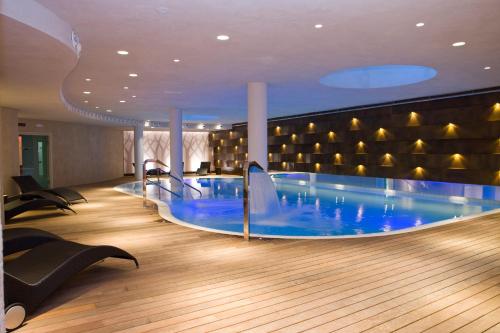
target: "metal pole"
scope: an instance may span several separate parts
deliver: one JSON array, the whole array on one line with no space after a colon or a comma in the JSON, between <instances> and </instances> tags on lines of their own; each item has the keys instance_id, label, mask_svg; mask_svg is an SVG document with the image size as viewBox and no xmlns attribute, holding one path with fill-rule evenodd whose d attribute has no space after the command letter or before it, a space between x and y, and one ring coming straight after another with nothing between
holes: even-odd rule
<instances>
[{"instance_id":1,"label":"metal pole","mask_svg":"<svg viewBox=\"0 0 500 333\"><path fill-rule=\"evenodd\" d=\"M146 167L148 160L145 160L143 164L143 172L142 176L143 186L143 207L147 208L147 197L146 193L147 189L146 182L147 184L147 174ZM136 166L137 168L137 164L136 162Z\"/></svg>"},{"instance_id":2,"label":"metal pole","mask_svg":"<svg viewBox=\"0 0 500 333\"><path fill-rule=\"evenodd\" d=\"M244 212L243 231L243 235L245 240L249 241L250 237L250 233L249 218L250 220L249 211L249 162L245 162L243 170L244 181L243 198Z\"/></svg>"}]
</instances>

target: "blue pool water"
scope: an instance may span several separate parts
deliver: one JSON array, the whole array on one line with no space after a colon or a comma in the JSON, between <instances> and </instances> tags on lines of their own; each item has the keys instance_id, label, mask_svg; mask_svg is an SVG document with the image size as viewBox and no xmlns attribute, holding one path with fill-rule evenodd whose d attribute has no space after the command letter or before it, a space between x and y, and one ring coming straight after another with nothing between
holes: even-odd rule
<instances>
[{"instance_id":1,"label":"blue pool water","mask_svg":"<svg viewBox=\"0 0 500 333\"><path fill-rule=\"evenodd\" d=\"M254 235L277 236L343 236L384 233L477 214L500 208L500 187L389 179L297 173L298 174L278 174L273 176L280 204L278 211L266 216L252 214L250 218L250 232ZM172 215L178 219L195 226L230 233L241 233L243 229L243 178L199 178L185 180L203 192L201 197L193 191L183 198L175 198L163 190L160 194L161 200L168 204ZM141 183L133 183L120 186L123 191L142 195ZM157 189L148 189L151 195L158 197Z\"/></svg>"}]
</instances>

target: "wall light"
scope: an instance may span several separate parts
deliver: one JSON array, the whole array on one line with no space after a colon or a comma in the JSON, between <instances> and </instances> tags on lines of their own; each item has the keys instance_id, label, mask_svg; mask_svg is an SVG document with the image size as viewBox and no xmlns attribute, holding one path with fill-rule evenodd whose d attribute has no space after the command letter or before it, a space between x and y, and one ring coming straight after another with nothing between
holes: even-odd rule
<instances>
[{"instance_id":1,"label":"wall light","mask_svg":"<svg viewBox=\"0 0 500 333\"><path fill-rule=\"evenodd\" d=\"M457 125L453 124L454 123L450 123L444 127L444 137L447 138L456 138L458 137L457 128L458 128Z\"/></svg>"},{"instance_id":2,"label":"wall light","mask_svg":"<svg viewBox=\"0 0 500 333\"><path fill-rule=\"evenodd\" d=\"M240 144L243 144L244 139L242 138L239 139Z\"/></svg>"},{"instance_id":3,"label":"wall light","mask_svg":"<svg viewBox=\"0 0 500 333\"><path fill-rule=\"evenodd\" d=\"M500 121L500 102L499 104L498 102L494 104L492 108L492 111L488 118L488 121Z\"/></svg>"},{"instance_id":4,"label":"wall light","mask_svg":"<svg viewBox=\"0 0 500 333\"><path fill-rule=\"evenodd\" d=\"M335 141L335 133L334 131L330 131L329 133L328 131L328 141L331 142Z\"/></svg>"},{"instance_id":5,"label":"wall light","mask_svg":"<svg viewBox=\"0 0 500 333\"><path fill-rule=\"evenodd\" d=\"M355 171L357 175L364 176L366 175L366 168L365 166L360 164L361 165L356 166Z\"/></svg>"},{"instance_id":6,"label":"wall light","mask_svg":"<svg viewBox=\"0 0 500 333\"><path fill-rule=\"evenodd\" d=\"M316 144L315 142L314 149L315 153L319 153L320 151L321 146L319 142L317 142Z\"/></svg>"},{"instance_id":7,"label":"wall light","mask_svg":"<svg viewBox=\"0 0 500 333\"><path fill-rule=\"evenodd\" d=\"M293 144L296 140L297 138L297 135L296 134L292 134L291 136L291 140Z\"/></svg>"},{"instance_id":8,"label":"wall light","mask_svg":"<svg viewBox=\"0 0 500 333\"><path fill-rule=\"evenodd\" d=\"M147 120L144 122L144 126L147 127L151 126L150 125L150 121L148 120Z\"/></svg>"},{"instance_id":9,"label":"wall light","mask_svg":"<svg viewBox=\"0 0 500 333\"><path fill-rule=\"evenodd\" d=\"M298 153L297 156L297 161L298 163L302 163L303 161L303 155L302 153Z\"/></svg>"},{"instance_id":10,"label":"wall light","mask_svg":"<svg viewBox=\"0 0 500 333\"><path fill-rule=\"evenodd\" d=\"M315 171L318 172L320 171L321 167L320 163L315 163Z\"/></svg>"},{"instance_id":11,"label":"wall light","mask_svg":"<svg viewBox=\"0 0 500 333\"><path fill-rule=\"evenodd\" d=\"M381 160L381 166L386 167L393 167L394 165L394 159L392 155L388 153L384 154Z\"/></svg>"},{"instance_id":12,"label":"wall light","mask_svg":"<svg viewBox=\"0 0 500 333\"><path fill-rule=\"evenodd\" d=\"M280 126L277 126L275 129L275 135L281 135L281 130Z\"/></svg>"},{"instance_id":13,"label":"wall light","mask_svg":"<svg viewBox=\"0 0 500 333\"><path fill-rule=\"evenodd\" d=\"M425 172L424 168L420 167L415 167L417 168L413 169L413 177L416 179L423 179L425 176Z\"/></svg>"},{"instance_id":14,"label":"wall light","mask_svg":"<svg viewBox=\"0 0 500 333\"><path fill-rule=\"evenodd\" d=\"M238 150L238 146L236 145L234 148L235 152L236 151Z\"/></svg>"},{"instance_id":15,"label":"wall light","mask_svg":"<svg viewBox=\"0 0 500 333\"><path fill-rule=\"evenodd\" d=\"M287 148L286 144L282 144L282 151L285 152L286 152L286 146Z\"/></svg>"},{"instance_id":16,"label":"wall light","mask_svg":"<svg viewBox=\"0 0 500 333\"><path fill-rule=\"evenodd\" d=\"M352 117L351 122L350 130L359 130L360 128L360 122L358 118L353 118Z\"/></svg>"},{"instance_id":17,"label":"wall light","mask_svg":"<svg viewBox=\"0 0 500 333\"><path fill-rule=\"evenodd\" d=\"M336 153L334 156L334 165L343 165L343 159L341 154L340 153Z\"/></svg>"},{"instance_id":18,"label":"wall light","mask_svg":"<svg viewBox=\"0 0 500 333\"><path fill-rule=\"evenodd\" d=\"M364 142L363 141L359 141L356 146L356 154L366 154L366 146Z\"/></svg>"},{"instance_id":19,"label":"wall light","mask_svg":"<svg viewBox=\"0 0 500 333\"><path fill-rule=\"evenodd\" d=\"M311 131L313 131L315 127L315 124L312 122L311 121L308 125L308 129Z\"/></svg>"},{"instance_id":20,"label":"wall light","mask_svg":"<svg viewBox=\"0 0 500 333\"><path fill-rule=\"evenodd\" d=\"M496 173L495 171L495 175L493 180L493 184L496 185L500 185L500 171L499 169Z\"/></svg>"},{"instance_id":21,"label":"wall light","mask_svg":"<svg viewBox=\"0 0 500 333\"><path fill-rule=\"evenodd\" d=\"M282 169L286 170L287 168L287 162L282 162L281 166L282 164Z\"/></svg>"},{"instance_id":22,"label":"wall light","mask_svg":"<svg viewBox=\"0 0 500 333\"><path fill-rule=\"evenodd\" d=\"M418 113L414 112L410 112L408 117L407 126L420 126L420 116Z\"/></svg>"},{"instance_id":23,"label":"wall light","mask_svg":"<svg viewBox=\"0 0 500 333\"><path fill-rule=\"evenodd\" d=\"M412 154L423 154L425 153L424 148L424 144L423 140L419 139L417 139L414 144L413 147L414 145L413 149Z\"/></svg>"},{"instance_id":24,"label":"wall light","mask_svg":"<svg viewBox=\"0 0 500 333\"><path fill-rule=\"evenodd\" d=\"M449 169L465 169L465 159L463 155L456 153L450 156L450 164Z\"/></svg>"},{"instance_id":25,"label":"wall light","mask_svg":"<svg viewBox=\"0 0 500 333\"><path fill-rule=\"evenodd\" d=\"M383 141L387 140L387 131L383 128L379 128L376 132L376 140L379 141Z\"/></svg>"}]
</instances>

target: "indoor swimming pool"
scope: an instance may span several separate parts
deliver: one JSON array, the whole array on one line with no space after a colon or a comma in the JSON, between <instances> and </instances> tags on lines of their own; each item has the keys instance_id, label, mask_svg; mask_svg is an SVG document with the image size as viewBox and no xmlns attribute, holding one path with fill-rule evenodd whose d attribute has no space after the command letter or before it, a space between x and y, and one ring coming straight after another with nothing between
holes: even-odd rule
<instances>
[{"instance_id":1,"label":"indoor swimming pool","mask_svg":"<svg viewBox=\"0 0 500 333\"><path fill-rule=\"evenodd\" d=\"M277 203L271 210L264 213L252 210L250 216L250 234L255 237L289 237L306 238L351 237L384 235L413 230L450 222L499 210L500 206L500 187L439 182L331 175L308 173L279 173L271 176L276 189ZM148 185L148 198L158 203L160 215L169 221L209 231L241 235L243 230L243 177L222 177L220 178L185 178L186 182L200 190L202 194L186 188L182 197L177 197L153 185ZM142 182L134 182L118 186L117 190L133 195L142 196ZM161 181L165 188L171 188L167 178Z\"/></svg>"}]
</instances>

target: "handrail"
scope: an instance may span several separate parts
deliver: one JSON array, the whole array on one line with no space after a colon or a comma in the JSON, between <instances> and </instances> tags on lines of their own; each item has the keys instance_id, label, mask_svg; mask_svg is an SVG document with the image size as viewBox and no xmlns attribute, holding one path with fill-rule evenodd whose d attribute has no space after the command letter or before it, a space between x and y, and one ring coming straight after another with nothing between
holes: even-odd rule
<instances>
[{"instance_id":1,"label":"handrail","mask_svg":"<svg viewBox=\"0 0 500 333\"><path fill-rule=\"evenodd\" d=\"M142 179L143 185L143 207L148 207L147 204L147 184L148 180L147 175L147 169L146 167L148 163L154 163L162 165L168 168L169 167L165 163L160 160L156 159L145 159L143 163L143 172L142 176L143 180ZM160 188L165 190L178 196L178 195L160 185L160 172L161 171L157 170L157 181L156 185L158 186L159 191L159 197L160 195Z\"/></svg>"},{"instance_id":2,"label":"handrail","mask_svg":"<svg viewBox=\"0 0 500 333\"><path fill-rule=\"evenodd\" d=\"M172 172L169 173L170 177L176 180L182 184L187 186L193 189L199 193L200 197L202 196L202 192L196 188L189 184L185 182L179 178L172 174Z\"/></svg>"},{"instance_id":3,"label":"handrail","mask_svg":"<svg viewBox=\"0 0 500 333\"><path fill-rule=\"evenodd\" d=\"M244 178L243 200L244 210L243 233L244 239L248 241L250 238L250 220L249 197L250 186L249 181L249 174L251 167L255 167L263 171L265 170L255 161L250 162L245 162L243 170Z\"/></svg>"}]
</instances>

